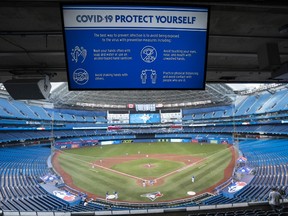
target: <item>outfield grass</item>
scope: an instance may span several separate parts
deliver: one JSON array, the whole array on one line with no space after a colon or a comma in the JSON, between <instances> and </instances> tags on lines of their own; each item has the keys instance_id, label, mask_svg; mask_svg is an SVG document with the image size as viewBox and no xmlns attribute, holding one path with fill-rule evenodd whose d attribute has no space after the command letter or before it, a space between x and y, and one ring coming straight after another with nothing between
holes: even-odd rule
<instances>
[{"instance_id":1,"label":"outfield grass","mask_svg":"<svg viewBox=\"0 0 288 216\"><path fill-rule=\"evenodd\" d=\"M161 201L177 199L187 197L187 191L194 191L197 193L206 189L223 179L224 175L224 170L230 162L232 157L230 151L226 145L212 144L173 143L132 143L130 144L113 145L98 147L94 147L66 150L59 158L59 162L62 168L71 176L75 185L98 196L103 197L107 191L111 192L117 191L119 195L119 199L123 201L140 201L149 202L150 200L139 195L146 193L159 191L165 195L156 201ZM142 187L137 184L136 180L110 171L97 168L92 170L90 163L97 160L104 159L108 157L131 155L137 155L139 151L142 154L165 154L188 155L203 158L202 162L183 170L165 178L164 183L158 186ZM160 159L144 158L115 165L111 168L128 174L143 178L153 176L159 177L167 173L185 166L184 163ZM150 163L156 166L152 169L143 169L143 164ZM195 175L195 183L191 182L191 175Z\"/></svg>"}]
</instances>

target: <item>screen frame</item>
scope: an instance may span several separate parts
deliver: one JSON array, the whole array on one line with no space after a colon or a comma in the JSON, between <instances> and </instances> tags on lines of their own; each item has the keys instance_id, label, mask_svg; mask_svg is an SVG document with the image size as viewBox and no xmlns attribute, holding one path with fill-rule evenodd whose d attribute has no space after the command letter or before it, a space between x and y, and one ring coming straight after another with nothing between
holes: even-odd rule
<instances>
[{"instance_id":1,"label":"screen frame","mask_svg":"<svg viewBox=\"0 0 288 216\"><path fill-rule=\"evenodd\" d=\"M194 4L182 2L178 3L156 2L144 2L138 1L134 2L120 1L115 2L114 0L110 2L60 2L60 9L62 25L63 43L64 45L65 61L67 78L68 88L69 91L105 91L110 90L114 91L121 90L139 90L143 91L156 90L167 90L171 91L178 90L205 90L206 84L207 71L208 51L209 44L210 10L210 5L204 5ZM135 6L144 7L170 7L181 8L185 7L190 8L203 8L207 9L207 23L205 45L205 55L203 75L203 81L200 88L153 88L119 88L115 87L107 88L97 88L96 86L92 88L72 88L70 80L71 74L69 73L68 54L65 30L63 8L66 6L72 6L79 7L83 6L96 7L100 6L111 7L115 6L118 7L137 7Z\"/></svg>"}]
</instances>

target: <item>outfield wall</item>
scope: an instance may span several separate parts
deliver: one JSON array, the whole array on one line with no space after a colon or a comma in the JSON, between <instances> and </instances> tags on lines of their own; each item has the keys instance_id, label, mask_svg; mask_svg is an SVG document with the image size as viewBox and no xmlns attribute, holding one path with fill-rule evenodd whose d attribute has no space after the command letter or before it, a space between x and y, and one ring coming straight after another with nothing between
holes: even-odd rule
<instances>
[{"instance_id":1,"label":"outfield wall","mask_svg":"<svg viewBox=\"0 0 288 216\"><path fill-rule=\"evenodd\" d=\"M131 135L129 136L125 135L109 136L94 137L94 139L90 140L83 140L81 137L68 140L59 140L54 143L54 147L57 149L64 149L79 148L91 146L102 145L106 145L126 143L160 142L185 142L200 143L223 144L233 144L233 136L221 135L195 134L155 134L155 138L145 139L135 139L135 136Z\"/></svg>"}]
</instances>

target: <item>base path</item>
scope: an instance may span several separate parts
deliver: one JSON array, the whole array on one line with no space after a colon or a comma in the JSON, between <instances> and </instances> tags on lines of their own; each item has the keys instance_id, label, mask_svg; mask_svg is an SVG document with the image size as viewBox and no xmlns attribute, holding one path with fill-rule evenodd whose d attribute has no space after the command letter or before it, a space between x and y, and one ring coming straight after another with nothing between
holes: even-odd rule
<instances>
[{"instance_id":1,"label":"base path","mask_svg":"<svg viewBox=\"0 0 288 216\"><path fill-rule=\"evenodd\" d=\"M112 157L101 159L95 161L90 164L93 168L93 166L111 171L112 172L125 176L138 180L137 183L140 179L140 183L137 184L142 186L142 181L156 180L157 184L153 184L158 186L165 181L162 180L164 179L168 176L178 173L192 166L193 166L201 161L205 160L205 158L201 157L194 156L188 155L163 154L149 154L151 155L143 154L138 154L136 155L129 155ZM152 176L144 179L139 177L120 172L110 168L117 164L135 160L144 159L150 158L151 159L166 160L178 162L181 162L185 164L185 166L181 168L165 174L165 175L158 177ZM143 165L144 170L145 169L153 169L154 167L153 162L152 164L147 164Z\"/></svg>"},{"instance_id":2,"label":"base path","mask_svg":"<svg viewBox=\"0 0 288 216\"><path fill-rule=\"evenodd\" d=\"M92 164L91 162L91 166L100 168L106 170L110 171L111 172L117 173L117 174L125 176L133 179L140 180L145 180L139 177L128 174L115 170L108 168L107 167L96 164Z\"/></svg>"}]
</instances>

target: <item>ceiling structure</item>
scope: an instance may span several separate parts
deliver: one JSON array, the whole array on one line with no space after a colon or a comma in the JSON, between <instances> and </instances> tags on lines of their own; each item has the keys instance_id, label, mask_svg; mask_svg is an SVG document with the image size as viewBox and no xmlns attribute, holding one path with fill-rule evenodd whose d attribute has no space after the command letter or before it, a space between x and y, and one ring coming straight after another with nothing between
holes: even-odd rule
<instances>
[{"instance_id":1,"label":"ceiling structure","mask_svg":"<svg viewBox=\"0 0 288 216\"><path fill-rule=\"evenodd\" d=\"M285 84L288 80L284 72L284 77L279 78L278 73L279 69L288 62L288 5L286 1L250 0L211 1L203 0L199 1L185 0L176 1L166 0L142 1L143 3L163 3L176 4L183 3L187 5L210 5L207 72L206 78L207 84L205 94L200 92L184 91L176 91L172 96L171 91L120 91L116 92L104 91L91 93L79 92L69 92L65 85L50 97L55 104L71 104L83 101L96 101L106 103L110 100L114 103L117 98L121 97L130 99L130 103L165 103L169 98L171 103L179 101L188 102L209 99L214 97L225 104L230 98L224 95L234 91L225 85L209 85L213 83L275 83L280 82ZM48 75L51 82L66 82L67 78L60 6L60 2L72 2L74 1L46 0L11 0L0 2L0 83L13 79L38 78ZM271 44L278 49L265 53L267 44ZM140 1L118 0L113 2L142 2ZM268 54L268 60L263 62L264 55ZM91 1L85 0L84 3L95 2L101 2L97 0ZM109 4L114 1L107 0L102 2Z\"/></svg>"},{"instance_id":2,"label":"ceiling structure","mask_svg":"<svg viewBox=\"0 0 288 216\"><path fill-rule=\"evenodd\" d=\"M209 40L207 74L206 78L207 82L279 82L279 79L273 79L273 70L275 70L275 66L272 68L259 65L258 56L258 51L269 42L277 45L279 49L280 63L282 64L288 61L288 27L281 30L280 28L288 24L288 6L286 1L251 0L247 1L209 1L205 0L197 1L188 0L172 1L168 0L164 1L159 0L155 0L150 3L184 3L190 5L210 5ZM8 79L22 77L37 77L46 74L48 74L52 82L63 82L67 81L61 16L60 3L66 1L46 0L37 1L35 0L8 0L0 3L0 83ZM106 0L105 3L109 4L110 0ZM101 2L98 0L94 0L93 2ZM147 0L142 2L150 2Z\"/></svg>"},{"instance_id":3,"label":"ceiling structure","mask_svg":"<svg viewBox=\"0 0 288 216\"><path fill-rule=\"evenodd\" d=\"M181 107L193 107L217 105L228 105L232 103L234 94L233 89L225 84L207 84L205 91L197 90L199 91L191 90L149 90L137 90L129 91L125 90L119 91L68 91L68 87L67 83L64 83L56 88L51 95L49 99L54 105L55 107L68 108L84 107L93 109L94 108L126 109L128 104L155 104L159 108L165 109Z\"/></svg>"}]
</instances>

